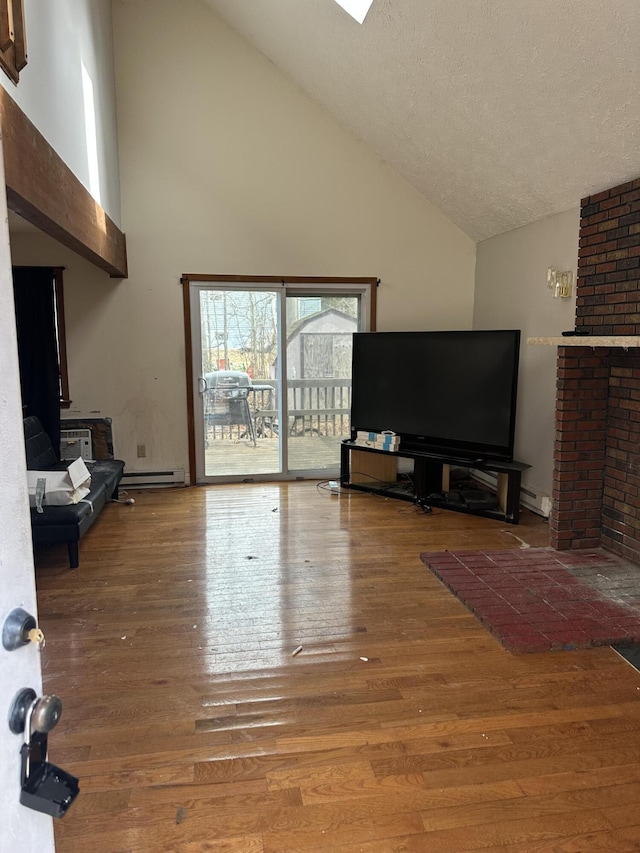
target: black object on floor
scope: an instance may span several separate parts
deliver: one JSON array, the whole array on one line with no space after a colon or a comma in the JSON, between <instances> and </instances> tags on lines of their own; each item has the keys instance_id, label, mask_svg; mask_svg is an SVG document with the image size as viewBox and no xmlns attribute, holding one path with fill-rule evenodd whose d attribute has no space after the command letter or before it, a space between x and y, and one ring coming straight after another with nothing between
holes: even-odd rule
<instances>
[{"instance_id":1,"label":"black object on floor","mask_svg":"<svg viewBox=\"0 0 640 853\"><path fill-rule=\"evenodd\" d=\"M461 497L466 507L471 510L478 509L493 509L498 506L495 495L478 489L461 490Z\"/></svg>"},{"instance_id":2,"label":"black object on floor","mask_svg":"<svg viewBox=\"0 0 640 853\"><path fill-rule=\"evenodd\" d=\"M637 670L640 671L640 645L613 645L612 649L616 652L628 662Z\"/></svg>"}]
</instances>

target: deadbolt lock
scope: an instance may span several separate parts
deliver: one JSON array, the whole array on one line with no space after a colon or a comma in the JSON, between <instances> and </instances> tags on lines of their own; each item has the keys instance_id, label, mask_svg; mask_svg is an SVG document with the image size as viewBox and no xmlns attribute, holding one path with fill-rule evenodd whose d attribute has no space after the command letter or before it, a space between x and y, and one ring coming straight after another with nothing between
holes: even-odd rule
<instances>
[{"instance_id":1,"label":"deadbolt lock","mask_svg":"<svg viewBox=\"0 0 640 853\"><path fill-rule=\"evenodd\" d=\"M31 642L35 642L42 649L45 643L44 633L37 626L36 618L21 608L15 608L7 617L4 623L2 631L2 644L6 651L13 651Z\"/></svg>"}]
</instances>

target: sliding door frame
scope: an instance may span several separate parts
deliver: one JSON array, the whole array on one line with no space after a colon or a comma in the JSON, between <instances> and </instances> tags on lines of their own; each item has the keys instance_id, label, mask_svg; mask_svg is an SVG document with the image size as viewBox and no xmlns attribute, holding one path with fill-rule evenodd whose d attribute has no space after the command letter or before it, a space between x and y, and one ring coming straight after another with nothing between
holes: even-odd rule
<instances>
[{"instance_id":1,"label":"sliding door frame","mask_svg":"<svg viewBox=\"0 0 640 853\"><path fill-rule=\"evenodd\" d=\"M182 274L185 348L186 388L189 465L189 485L196 485L196 463L195 400L193 382L193 346L191 300L191 284L195 283L265 285L280 285L294 291L297 284L306 289L312 287L319 291L326 290L328 294L337 290L343 284L351 287L360 285L366 291L368 306L366 329L372 331L376 331L376 289L379 284L379 279L372 277L331 277L305 276L301 277L283 276L250 276L207 274ZM286 478L286 472L278 476L278 479Z\"/></svg>"}]
</instances>

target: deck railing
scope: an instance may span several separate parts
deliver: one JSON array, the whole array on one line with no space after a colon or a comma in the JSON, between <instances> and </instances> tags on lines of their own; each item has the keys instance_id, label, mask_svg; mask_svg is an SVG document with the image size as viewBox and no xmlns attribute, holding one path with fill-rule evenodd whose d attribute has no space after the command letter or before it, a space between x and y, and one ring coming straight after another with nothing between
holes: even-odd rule
<instances>
[{"instance_id":1,"label":"deck railing","mask_svg":"<svg viewBox=\"0 0 640 853\"><path fill-rule=\"evenodd\" d=\"M287 380L288 430L290 436L348 436L350 432L351 378ZM278 381L270 379L254 379L248 398L257 438L268 438L278 434L279 426L276 405ZM222 424L208 423L210 439L236 439L248 437L246 424Z\"/></svg>"},{"instance_id":2,"label":"deck railing","mask_svg":"<svg viewBox=\"0 0 640 853\"><path fill-rule=\"evenodd\" d=\"M287 380L288 398L289 432L293 435L310 434L340 436L350 434L351 379L327 379Z\"/></svg>"}]
</instances>

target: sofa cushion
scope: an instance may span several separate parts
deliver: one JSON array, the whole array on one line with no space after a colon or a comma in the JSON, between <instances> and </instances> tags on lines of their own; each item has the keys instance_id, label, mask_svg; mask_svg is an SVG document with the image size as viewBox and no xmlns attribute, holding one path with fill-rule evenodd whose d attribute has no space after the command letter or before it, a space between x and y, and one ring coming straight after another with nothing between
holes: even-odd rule
<instances>
[{"instance_id":1,"label":"sofa cushion","mask_svg":"<svg viewBox=\"0 0 640 853\"><path fill-rule=\"evenodd\" d=\"M107 498L105 485L103 483L92 488L88 496L77 503L59 506L45 506L43 513L38 513L36 508L31 508L31 522L34 527L41 527L67 525L76 525L93 515L97 514L106 503Z\"/></svg>"},{"instance_id":2,"label":"sofa cushion","mask_svg":"<svg viewBox=\"0 0 640 853\"><path fill-rule=\"evenodd\" d=\"M115 459L101 460L91 463L87 463L87 467L91 474L91 485L92 489L100 485L105 485L107 500L117 497L118 484L122 478L124 470L124 461Z\"/></svg>"},{"instance_id":3,"label":"sofa cushion","mask_svg":"<svg viewBox=\"0 0 640 853\"><path fill-rule=\"evenodd\" d=\"M59 458L52 445L48 434L44 431L39 419L35 416L29 416L23 420L24 427L27 469L32 470L43 470L56 468L59 464Z\"/></svg>"}]
</instances>

